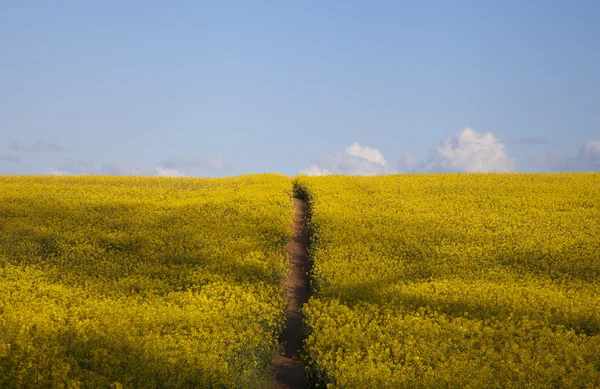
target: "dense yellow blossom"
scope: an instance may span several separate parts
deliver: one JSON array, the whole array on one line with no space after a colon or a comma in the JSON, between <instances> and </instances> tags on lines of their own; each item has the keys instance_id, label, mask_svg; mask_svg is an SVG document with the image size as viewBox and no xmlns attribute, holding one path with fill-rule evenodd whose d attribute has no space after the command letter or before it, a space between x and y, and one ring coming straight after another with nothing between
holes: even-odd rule
<instances>
[{"instance_id":1,"label":"dense yellow blossom","mask_svg":"<svg viewBox=\"0 0 600 389\"><path fill-rule=\"evenodd\" d=\"M489 387L493 388L600 387L600 174L465 174L461 175L403 175L379 177L299 177L297 188L307 196L311 210L312 298L304 309L308 334L305 350L313 382L329 387L357 388L442 387Z\"/></svg>"},{"instance_id":2,"label":"dense yellow blossom","mask_svg":"<svg viewBox=\"0 0 600 389\"><path fill-rule=\"evenodd\" d=\"M0 387L58 387L69 388L136 387L140 388L179 387L267 387L270 381L269 365L277 348L277 338L283 326L283 301L279 282L286 269L282 247L290 239L292 218L291 181L284 176L262 175L223 179L188 179L89 177L0 177Z\"/></svg>"},{"instance_id":3,"label":"dense yellow blossom","mask_svg":"<svg viewBox=\"0 0 600 389\"><path fill-rule=\"evenodd\" d=\"M304 308L308 335L305 350L311 380L319 385L344 388L451 387L600 387L600 174L515 175L409 175L363 178L359 177L298 178L297 190L306 195L310 204L312 298ZM271 383L269 368L284 321L280 280L286 269L282 248L291 236L292 206L292 180L282 176L264 175L222 179L175 179L95 177L0 177L0 387L144 387L268 387Z\"/></svg>"}]
</instances>

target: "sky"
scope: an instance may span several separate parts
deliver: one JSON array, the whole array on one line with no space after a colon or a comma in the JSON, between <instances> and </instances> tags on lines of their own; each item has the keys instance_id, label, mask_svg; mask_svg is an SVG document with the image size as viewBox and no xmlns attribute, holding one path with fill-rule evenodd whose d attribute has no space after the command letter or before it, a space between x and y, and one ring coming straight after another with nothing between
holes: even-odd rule
<instances>
[{"instance_id":1,"label":"sky","mask_svg":"<svg viewBox=\"0 0 600 389\"><path fill-rule=\"evenodd\" d=\"M0 174L108 174L218 177L249 173L318 174L377 174L427 172L509 172L600 171L600 1L524 1L176 1L0 1Z\"/></svg>"}]
</instances>

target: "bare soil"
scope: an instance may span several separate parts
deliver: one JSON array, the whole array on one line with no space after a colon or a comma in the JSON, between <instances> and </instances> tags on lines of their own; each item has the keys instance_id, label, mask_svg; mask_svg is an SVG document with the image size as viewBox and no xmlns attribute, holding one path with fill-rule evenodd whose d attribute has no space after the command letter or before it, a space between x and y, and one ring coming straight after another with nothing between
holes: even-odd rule
<instances>
[{"instance_id":1,"label":"bare soil","mask_svg":"<svg viewBox=\"0 0 600 389\"><path fill-rule=\"evenodd\" d=\"M302 199L294 197L294 205L295 211L293 221L293 228L294 236L292 241L286 245L286 250L289 254L289 258L291 265L287 275L283 282L284 293L287 303L285 328L279 337L279 341L283 353L278 355L273 362L273 370L276 380L275 389L291 388L289 389L308 388L306 376L303 363L299 357L303 347L304 334L302 322L303 316L301 312L302 305L307 302L309 297L308 278L309 262L307 249L309 241L309 237L306 225L307 203Z\"/></svg>"}]
</instances>

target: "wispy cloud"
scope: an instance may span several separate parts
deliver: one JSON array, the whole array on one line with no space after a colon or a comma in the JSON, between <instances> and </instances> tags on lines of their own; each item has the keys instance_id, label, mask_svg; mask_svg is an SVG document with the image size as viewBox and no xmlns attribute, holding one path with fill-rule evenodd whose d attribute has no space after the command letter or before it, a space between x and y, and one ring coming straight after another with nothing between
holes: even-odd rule
<instances>
[{"instance_id":1,"label":"wispy cloud","mask_svg":"<svg viewBox=\"0 0 600 389\"><path fill-rule=\"evenodd\" d=\"M18 141L14 141L8 144L9 148L15 151L40 153L45 152L59 152L63 151L63 147L56 144L40 140L38 140L31 145L27 145L23 143Z\"/></svg>"},{"instance_id":2,"label":"wispy cloud","mask_svg":"<svg viewBox=\"0 0 600 389\"><path fill-rule=\"evenodd\" d=\"M157 167L156 170L156 175L162 177L183 177L186 175L174 169L171 169L167 168Z\"/></svg>"},{"instance_id":3,"label":"wispy cloud","mask_svg":"<svg viewBox=\"0 0 600 389\"><path fill-rule=\"evenodd\" d=\"M549 144L550 140L549 138L543 137L523 137L512 142L513 144L522 145L545 145Z\"/></svg>"},{"instance_id":4,"label":"wispy cloud","mask_svg":"<svg viewBox=\"0 0 600 389\"><path fill-rule=\"evenodd\" d=\"M398 171L401 172L411 172L416 171L421 164L422 164L415 156L410 153L407 153L402 155L398 164Z\"/></svg>"},{"instance_id":5,"label":"wispy cloud","mask_svg":"<svg viewBox=\"0 0 600 389\"><path fill-rule=\"evenodd\" d=\"M49 174L56 175L148 175L149 171L141 164L131 163L126 159L122 159L100 164L90 160L77 160L69 158L66 162L57 167L52 167L48 169Z\"/></svg>"},{"instance_id":6,"label":"wispy cloud","mask_svg":"<svg viewBox=\"0 0 600 389\"><path fill-rule=\"evenodd\" d=\"M7 161L13 163L19 163L23 161L23 160L21 157L13 155L3 155L5 156L0 156L0 160Z\"/></svg>"},{"instance_id":7,"label":"wispy cloud","mask_svg":"<svg viewBox=\"0 0 600 389\"><path fill-rule=\"evenodd\" d=\"M188 176L185 172L180 170L198 168L206 170L218 171L229 168L221 158L208 159L204 160L198 156L193 158L177 159L162 162L154 167L148 167L143 164L132 162L125 158L114 160L104 163L100 163L90 160L79 160L68 158L65 163L47 169L48 174L55 175L103 175L126 176L150 176L179 177Z\"/></svg>"},{"instance_id":8,"label":"wispy cloud","mask_svg":"<svg viewBox=\"0 0 600 389\"><path fill-rule=\"evenodd\" d=\"M56 167L52 167L48 168L48 173L52 175L82 175L99 174L99 165L93 161L89 160L77 160L68 158L66 162Z\"/></svg>"},{"instance_id":9,"label":"wispy cloud","mask_svg":"<svg viewBox=\"0 0 600 389\"><path fill-rule=\"evenodd\" d=\"M148 171L146 169L143 164L129 162L126 158L114 161L103 164L99 166L99 170L100 174L113 175L122 175L135 176L148 175Z\"/></svg>"},{"instance_id":10,"label":"wispy cloud","mask_svg":"<svg viewBox=\"0 0 600 389\"><path fill-rule=\"evenodd\" d=\"M177 170L181 169L192 170L198 169L199 170L215 172L228 170L232 166L227 165L223 157L203 156L191 156L183 158L176 158L164 160L159 163L158 167L165 169L173 169Z\"/></svg>"},{"instance_id":11,"label":"wispy cloud","mask_svg":"<svg viewBox=\"0 0 600 389\"><path fill-rule=\"evenodd\" d=\"M577 172L596 172L600 171L600 139L586 140L578 150L576 155L566 155L560 152L555 151L533 158L534 161L543 168L554 171Z\"/></svg>"},{"instance_id":12,"label":"wispy cloud","mask_svg":"<svg viewBox=\"0 0 600 389\"><path fill-rule=\"evenodd\" d=\"M321 176L334 174L333 172L326 168L320 166L315 163L312 163L308 168L304 169L299 173L302 174L310 176Z\"/></svg>"}]
</instances>

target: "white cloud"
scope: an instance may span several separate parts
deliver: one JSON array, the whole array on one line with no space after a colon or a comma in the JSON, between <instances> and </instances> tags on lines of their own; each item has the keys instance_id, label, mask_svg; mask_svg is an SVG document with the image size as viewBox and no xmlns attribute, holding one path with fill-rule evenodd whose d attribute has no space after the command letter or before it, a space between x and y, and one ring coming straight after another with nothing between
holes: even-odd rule
<instances>
[{"instance_id":1,"label":"white cloud","mask_svg":"<svg viewBox=\"0 0 600 389\"><path fill-rule=\"evenodd\" d=\"M157 176L166 177L183 177L186 176L182 173L174 169L163 168L161 167L157 167L156 170L156 174Z\"/></svg>"},{"instance_id":2,"label":"white cloud","mask_svg":"<svg viewBox=\"0 0 600 389\"><path fill-rule=\"evenodd\" d=\"M600 139L595 140L587 140L579 149L576 156L566 156L559 152L553 152L534 158L537 163L545 168L555 171L580 172L584 172L588 171L593 172L600 171Z\"/></svg>"},{"instance_id":3,"label":"white cloud","mask_svg":"<svg viewBox=\"0 0 600 389\"><path fill-rule=\"evenodd\" d=\"M329 175L333 174L332 172L327 169L319 167L318 165L312 164L310 167L301 171L300 174L304 174L310 176L316 176Z\"/></svg>"},{"instance_id":4,"label":"white cloud","mask_svg":"<svg viewBox=\"0 0 600 389\"><path fill-rule=\"evenodd\" d=\"M597 167L600 165L600 139L596 140L589 140L585 141L583 146L580 150L578 157L580 159L588 162Z\"/></svg>"},{"instance_id":5,"label":"white cloud","mask_svg":"<svg viewBox=\"0 0 600 389\"><path fill-rule=\"evenodd\" d=\"M345 174L346 175L380 175L389 173L387 163L381 152L376 149L368 147L363 147L357 142L354 143L343 151L339 151L314 161L308 168L301 171L300 174L313 175Z\"/></svg>"},{"instance_id":6,"label":"white cloud","mask_svg":"<svg viewBox=\"0 0 600 389\"><path fill-rule=\"evenodd\" d=\"M345 149L346 153L351 156L361 157L371 162L385 166L386 162L382 154L379 150L373 148L367 147L361 147L359 143L357 141L349 147Z\"/></svg>"},{"instance_id":7,"label":"white cloud","mask_svg":"<svg viewBox=\"0 0 600 389\"><path fill-rule=\"evenodd\" d=\"M73 175L73 174L67 171L57 169L57 168L50 167L49 169L48 167L48 173L49 175L58 176L62 176Z\"/></svg>"},{"instance_id":8,"label":"white cloud","mask_svg":"<svg viewBox=\"0 0 600 389\"><path fill-rule=\"evenodd\" d=\"M432 172L506 172L513 171L516 166L515 160L509 157L505 149L505 145L491 132L479 132L469 128L465 128L457 134L446 139L439 143L435 149L431 150L426 162L417 170Z\"/></svg>"}]
</instances>

